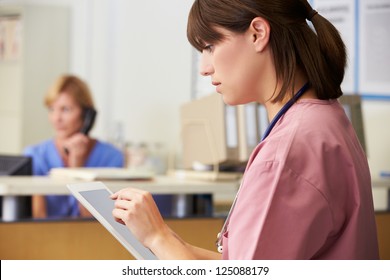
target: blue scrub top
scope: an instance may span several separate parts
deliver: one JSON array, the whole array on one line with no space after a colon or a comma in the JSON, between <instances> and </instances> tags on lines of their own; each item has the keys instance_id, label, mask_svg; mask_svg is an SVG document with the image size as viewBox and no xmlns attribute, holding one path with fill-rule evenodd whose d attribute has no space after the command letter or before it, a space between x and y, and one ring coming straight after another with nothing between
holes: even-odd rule
<instances>
[{"instance_id":1,"label":"blue scrub top","mask_svg":"<svg viewBox=\"0 0 390 280\"><path fill-rule=\"evenodd\" d=\"M48 175L51 168L64 167L64 164L55 146L54 140L50 139L33 146L26 147L24 154L33 158L33 175L44 176ZM124 167L124 156L122 152L111 144L97 140L85 164L85 167ZM47 211L48 217L52 218L71 217L76 217L80 215L77 199L70 195L46 195Z\"/></svg>"}]
</instances>

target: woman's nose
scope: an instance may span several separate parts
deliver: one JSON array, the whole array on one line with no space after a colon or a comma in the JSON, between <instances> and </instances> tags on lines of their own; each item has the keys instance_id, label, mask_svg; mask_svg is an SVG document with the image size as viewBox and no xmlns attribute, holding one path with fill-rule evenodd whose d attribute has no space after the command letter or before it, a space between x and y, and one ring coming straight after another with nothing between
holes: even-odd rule
<instances>
[{"instance_id":1,"label":"woman's nose","mask_svg":"<svg viewBox=\"0 0 390 280\"><path fill-rule=\"evenodd\" d=\"M200 74L203 76L208 76L213 74L214 73L214 69L208 54L202 53L200 61Z\"/></svg>"},{"instance_id":2,"label":"woman's nose","mask_svg":"<svg viewBox=\"0 0 390 280\"><path fill-rule=\"evenodd\" d=\"M62 117L61 113L57 111L51 111L50 113L50 117L53 122L57 122L61 121Z\"/></svg>"}]
</instances>

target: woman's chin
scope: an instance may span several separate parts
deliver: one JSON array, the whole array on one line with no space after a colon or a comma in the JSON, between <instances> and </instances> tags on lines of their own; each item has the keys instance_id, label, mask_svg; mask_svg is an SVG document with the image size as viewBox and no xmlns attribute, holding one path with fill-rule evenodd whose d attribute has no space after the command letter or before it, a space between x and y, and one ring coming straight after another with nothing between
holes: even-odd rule
<instances>
[{"instance_id":1,"label":"woman's chin","mask_svg":"<svg viewBox=\"0 0 390 280\"><path fill-rule=\"evenodd\" d=\"M229 98L228 96L222 94L222 97L225 104L230 106L234 106L242 104L243 103L240 103L237 99L233 98Z\"/></svg>"},{"instance_id":2,"label":"woman's chin","mask_svg":"<svg viewBox=\"0 0 390 280\"><path fill-rule=\"evenodd\" d=\"M55 134L55 138L63 140L64 139L66 139L72 136L72 134L63 132L58 132Z\"/></svg>"}]
</instances>

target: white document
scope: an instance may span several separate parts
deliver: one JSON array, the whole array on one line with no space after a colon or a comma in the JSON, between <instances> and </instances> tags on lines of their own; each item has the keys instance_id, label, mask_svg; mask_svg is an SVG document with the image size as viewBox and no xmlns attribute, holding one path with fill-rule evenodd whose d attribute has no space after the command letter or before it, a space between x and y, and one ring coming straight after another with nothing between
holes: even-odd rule
<instances>
[{"instance_id":1,"label":"white document","mask_svg":"<svg viewBox=\"0 0 390 280\"><path fill-rule=\"evenodd\" d=\"M73 179L94 180L104 180L102 179L111 180L148 180L153 178L154 174L152 171L145 169L115 168L95 168L81 167L79 168L52 168L49 175L53 178L69 178Z\"/></svg>"},{"instance_id":2,"label":"white document","mask_svg":"<svg viewBox=\"0 0 390 280\"><path fill-rule=\"evenodd\" d=\"M390 96L390 34L389 30L390 22L390 0L359 0L359 26L360 30L359 43L359 57L360 61L359 72L360 81L359 86L360 91L364 94L376 94Z\"/></svg>"},{"instance_id":3,"label":"white document","mask_svg":"<svg viewBox=\"0 0 390 280\"><path fill-rule=\"evenodd\" d=\"M79 202L103 225L136 259L156 260L157 258L150 250L142 245L131 232L127 227L117 222L112 215L112 211L114 208L114 201L109 196L113 193L101 182L85 182L87 183L72 184L68 184L67 187Z\"/></svg>"}]
</instances>

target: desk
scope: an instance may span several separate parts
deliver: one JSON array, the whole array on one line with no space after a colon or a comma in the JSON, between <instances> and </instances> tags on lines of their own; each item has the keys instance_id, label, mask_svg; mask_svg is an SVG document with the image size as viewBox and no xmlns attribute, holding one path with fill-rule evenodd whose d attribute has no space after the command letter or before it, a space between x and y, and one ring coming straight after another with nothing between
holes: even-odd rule
<instances>
[{"instance_id":1,"label":"desk","mask_svg":"<svg viewBox=\"0 0 390 280\"><path fill-rule=\"evenodd\" d=\"M29 221L31 222L0 223L0 241L0 254L2 259L41 259L49 259L53 258L60 259L107 259L128 258L128 254L114 238L96 221L84 222L71 221L63 222L43 222ZM240 183L235 181L225 182L210 182L179 179L163 176L151 181L103 181L114 191L130 186L143 189L155 194L198 194L207 193L216 196L234 196L238 189ZM42 194L69 194L66 184L80 181L59 180L46 177L0 177L0 195L7 196ZM215 233L219 231L224 219L207 218L198 220L191 220L179 219L172 221L183 233L183 238L200 246L208 245L210 249L214 249ZM376 208L376 218L381 259L390 259L390 211L379 211L377 203ZM77 247L84 243L79 240L91 240L91 233L99 232L96 239L103 235L108 239L105 249L97 253L93 250L97 244L85 243L85 254L81 254ZM63 233L61 242L63 250L57 250L55 245L45 247L49 252L42 251L41 244L55 244L55 239L45 242L46 234L52 237L59 233ZM390 187L389 180L373 181L373 187L374 199L378 191L388 191ZM32 246L27 255L17 244L22 241ZM27 232L38 239L37 246L33 246L36 242L28 242L23 232ZM209 229L206 237L191 241L204 231L200 228ZM114 252L107 253L110 247ZM202 240L207 240L205 244L201 244ZM193 235L195 227L197 232ZM229 199L225 203L230 204ZM116 242L115 246L111 244Z\"/></svg>"},{"instance_id":2,"label":"desk","mask_svg":"<svg viewBox=\"0 0 390 280\"><path fill-rule=\"evenodd\" d=\"M101 180L114 192L126 187L134 187L148 191L154 194L210 194L215 198L226 200L227 205L231 203L239 187L239 181L206 181L183 179L167 176L158 176L150 181L135 181ZM70 194L65 184L84 182L80 180L54 179L49 177L39 176L26 177L24 176L0 177L0 196L18 196L39 194L46 195L59 195ZM390 179L377 179L372 182L373 188L374 206L376 211L389 211L389 200L388 196L390 191Z\"/></svg>"},{"instance_id":3,"label":"desk","mask_svg":"<svg viewBox=\"0 0 390 280\"><path fill-rule=\"evenodd\" d=\"M0 260L7 260L117 260L122 259L124 260L135 259L97 220L80 219L76 220L68 219L63 220L51 221L46 220L42 221L24 221L0 223ZM210 250L216 250L215 243L216 235L221 228L224 221L223 218L188 218L184 219L166 219L165 221L171 229L175 231L179 236L189 243Z\"/></svg>"},{"instance_id":4,"label":"desk","mask_svg":"<svg viewBox=\"0 0 390 280\"><path fill-rule=\"evenodd\" d=\"M164 194L175 195L176 199L175 203L179 205L183 205L189 196L206 194L211 195L212 199L219 196L229 197L234 197L239 187L239 180L229 181L207 181L183 179L170 176L158 176L151 180L128 180L124 181L120 180L101 180L114 192L127 187L133 187L151 192L153 194ZM70 193L66 186L67 184L85 182L81 180L67 179L60 179L42 176L6 176L0 178L0 196L4 196L3 215L7 221L15 220L15 214L17 207L17 197L21 196L36 195L66 195ZM183 216L183 210L180 210L178 216Z\"/></svg>"},{"instance_id":5,"label":"desk","mask_svg":"<svg viewBox=\"0 0 390 280\"><path fill-rule=\"evenodd\" d=\"M99 223L93 220L70 220L45 221L35 220L0 223L0 259L131 259L132 257L114 237ZM224 195L234 196L238 189L239 181L223 181L213 182L181 179L165 176L160 176L151 181L103 181L113 192L126 187L136 187L150 192L154 194L173 194L178 195L209 194L213 196ZM40 194L45 195L49 194L58 195L70 194L66 186L70 183L79 183L84 181L76 180L55 179L48 177L0 177L0 195L11 198L21 196ZM206 218L166 219L167 224L184 239L190 243L211 250L215 250L215 238L223 223L225 217L217 218L209 217Z\"/></svg>"},{"instance_id":6,"label":"desk","mask_svg":"<svg viewBox=\"0 0 390 280\"><path fill-rule=\"evenodd\" d=\"M151 180L138 181L128 180L101 180L114 192L127 187L134 187L139 189L146 190L154 194L200 194L207 193L215 195L224 194L235 194L239 186L239 181L206 181L182 179L168 176L158 176ZM70 194L66 186L67 184L84 182L82 180L64 179L58 179L42 176L6 176L0 178L0 195L4 196L27 195L43 194L48 195L59 195Z\"/></svg>"}]
</instances>

